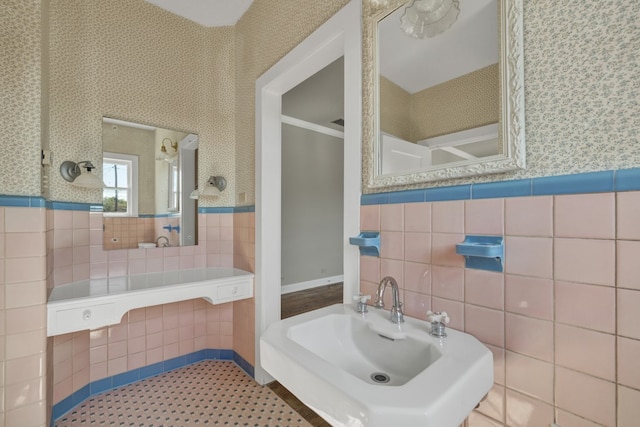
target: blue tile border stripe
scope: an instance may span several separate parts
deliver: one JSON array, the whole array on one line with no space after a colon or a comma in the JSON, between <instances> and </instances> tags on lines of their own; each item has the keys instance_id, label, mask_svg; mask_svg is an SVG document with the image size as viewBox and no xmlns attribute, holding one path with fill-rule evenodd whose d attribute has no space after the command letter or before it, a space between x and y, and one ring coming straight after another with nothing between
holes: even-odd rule
<instances>
[{"instance_id":1,"label":"blue tile border stripe","mask_svg":"<svg viewBox=\"0 0 640 427\"><path fill-rule=\"evenodd\" d=\"M86 211L93 212L103 212L102 205L87 203L71 202L49 201L42 197L31 196L5 195L0 195L0 207L35 207L56 210ZM238 207L202 207L198 209L198 213L208 214L219 213L248 213L255 212L255 206L240 206ZM180 214L171 214L149 215L141 214L139 218L168 217L176 217Z\"/></svg>"},{"instance_id":2,"label":"blue tile border stripe","mask_svg":"<svg viewBox=\"0 0 640 427\"><path fill-rule=\"evenodd\" d=\"M506 181L501 181L473 184L382 193L366 194L361 196L361 206L386 204L478 199L548 195L582 194L621 191L640 191L640 168L612 171L594 172Z\"/></svg>"},{"instance_id":3,"label":"blue tile border stripe","mask_svg":"<svg viewBox=\"0 0 640 427\"><path fill-rule=\"evenodd\" d=\"M56 404L52 407L51 426L60 418L90 397L125 385L205 360L220 360L233 361L243 370L254 379L254 367L233 350L221 349L205 349L167 360L92 382Z\"/></svg>"}]
</instances>

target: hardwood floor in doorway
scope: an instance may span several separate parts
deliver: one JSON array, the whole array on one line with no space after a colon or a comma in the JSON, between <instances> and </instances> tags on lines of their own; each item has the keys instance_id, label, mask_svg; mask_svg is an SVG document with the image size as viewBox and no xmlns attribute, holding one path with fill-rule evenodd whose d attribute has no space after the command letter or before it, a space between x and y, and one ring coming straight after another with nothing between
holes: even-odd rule
<instances>
[{"instance_id":1,"label":"hardwood floor in doorway","mask_svg":"<svg viewBox=\"0 0 640 427\"><path fill-rule=\"evenodd\" d=\"M285 294L281 296L281 318L283 319L297 315L306 312L338 303L341 303L343 299L343 283L337 283L302 291Z\"/></svg>"},{"instance_id":2,"label":"hardwood floor in doorway","mask_svg":"<svg viewBox=\"0 0 640 427\"><path fill-rule=\"evenodd\" d=\"M343 298L343 284L339 283L282 295L281 300L281 317L282 319L294 316L309 311L342 302ZM330 425L293 395L293 394L278 382L274 381L267 386L273 391L314 427L330 427Z\"/></svg>"}]
</instances>

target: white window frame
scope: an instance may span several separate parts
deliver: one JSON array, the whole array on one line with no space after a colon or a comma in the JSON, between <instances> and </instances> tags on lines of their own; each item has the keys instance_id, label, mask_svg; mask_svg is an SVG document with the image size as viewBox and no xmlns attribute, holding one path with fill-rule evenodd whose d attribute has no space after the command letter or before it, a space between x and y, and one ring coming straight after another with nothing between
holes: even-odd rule
<instances>
[{"instance_id":1,"label":"white window frame","mask_svg":"<svg viewBox=\"0 0 640 427\"><path fill-rule=\"evenodd\" d=\"M138 156L134 155L118 153L103 152L103 171L104 169L104 160L113 160L121 162L125 162L129 164L128 184L127 212L103 212L103 216L116 217L138 217Z\"/></svg>"}]
</instances>

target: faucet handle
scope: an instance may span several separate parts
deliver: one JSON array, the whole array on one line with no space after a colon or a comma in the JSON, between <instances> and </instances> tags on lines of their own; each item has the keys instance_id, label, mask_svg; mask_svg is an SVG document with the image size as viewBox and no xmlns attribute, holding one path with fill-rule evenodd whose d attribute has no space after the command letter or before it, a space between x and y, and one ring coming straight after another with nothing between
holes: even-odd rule
<instances>
[{"instance_id":1,"label":"faucet handle","mask_svg":"<svg viewBox=\"0 0 640 427\"><path fill-rule=\"evenodd\" d=\"M359 302L364 304L371 299L371 295L367 295L357 294L359 295L354 295L353 298L354 301L359 301Z\"/></svg>"},{"instance_id":2,"label":"faucet handle","mask_svg":"<svg viewBox=\"0 0 640 427\"><path fill-rule=\"evenodd\" d=\"M353 299L356 304L356 311L359 313L366 313L368 312L367 305L367 301L371 300L371 295L363 295L359 294L353 296Z\"/></svg>"},{"instance_id":3,"label":"faucet handle","mask_svg":"<svg viewBox=\"0 0 640 427\"><path fill-rule=\"evenodd\" d=\"M428 311L427 312L427 321L431 323L442 323L447 324L450 322L450 318L446 312L434 312L430 310Z\"/></svg>"}]
</instances>

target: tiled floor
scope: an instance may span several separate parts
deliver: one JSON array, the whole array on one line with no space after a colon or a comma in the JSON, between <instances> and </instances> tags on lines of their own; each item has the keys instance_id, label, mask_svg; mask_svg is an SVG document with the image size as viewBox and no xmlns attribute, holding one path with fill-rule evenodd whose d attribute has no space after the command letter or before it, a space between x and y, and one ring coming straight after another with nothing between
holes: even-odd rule
<instances>
[{"instance_id":1,"label":"tiled floor","mask_svg":"<svg viewBox=\"0 0 640 427\"><path fill-rule=\"evenodd\" d=\"M56 422L56 427L107 426L165 427L218 426L292 427L310 427L311 425L267 387L260 386L242 371L235 363L228 361L204 361L94 396Z\"/></svg>"}]
</instances>

